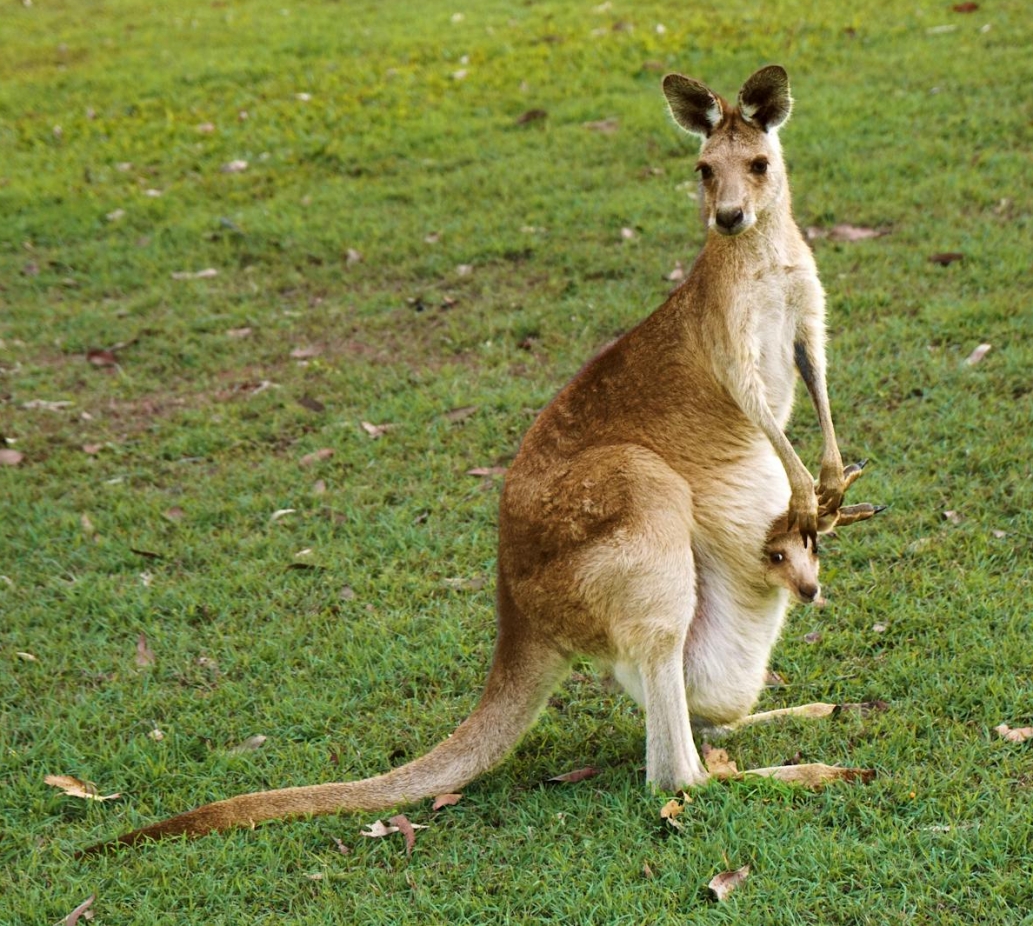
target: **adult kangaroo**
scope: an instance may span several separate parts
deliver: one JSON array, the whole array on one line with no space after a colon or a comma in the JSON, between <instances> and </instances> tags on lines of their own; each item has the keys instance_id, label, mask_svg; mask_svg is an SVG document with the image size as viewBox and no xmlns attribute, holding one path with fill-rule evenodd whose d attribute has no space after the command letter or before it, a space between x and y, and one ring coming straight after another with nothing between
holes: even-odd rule
<instances>
[{"instance_id":1,"label":"adult kangaroo","mask_svg":"<svg viewBox=\"0 0 1033 926\"><path fill-rule=\"evenodd\" d=\"M246 794L207 805L121 836L121 845L172 834L192 835L296 815L379 809L458 789L499 762L528 729L578 654L606 664L645 708L647 782L666 791L699 784L708 777L693 741L690 716L710 725L745 716L758 696L790 595L784 583L767 581L766 539L776 519L814 548L820 511L837 511L846 485L826 392L824 298L813 257L792 217L788 181L778 135L792 108L787 73L773 64L748 77L733 106L698 81L673 73L662 81L674 121L703 140L698 162L707 239L688 277L658 310L590 361L558 394L531 426L507 475L500 504L497 591L497 644L481 701L453 735L422 757L375 778ZM793 404L796 369L810 391L824 440L818 488L783 432Z\"/></svg>"}]
</instances>

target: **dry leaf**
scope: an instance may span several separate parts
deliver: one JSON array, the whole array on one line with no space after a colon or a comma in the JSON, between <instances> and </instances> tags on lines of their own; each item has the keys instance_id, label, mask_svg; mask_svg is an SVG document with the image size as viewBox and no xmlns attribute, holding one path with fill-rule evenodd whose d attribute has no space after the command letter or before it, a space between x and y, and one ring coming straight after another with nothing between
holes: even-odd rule
<instances>
[{"instance_id":1,"label":"dry leaf","mask_svg":"<svg viewBox=\"0 0 1033 926\"><path fill-rule=\"evenodd\" d=\"M495 476L501 476L505 475L507 471L507 467L477 467L466 471L466 475L486 477Z\"/></svg>"},{"instance_id":2,"label":"dry leaf","mask_svg":"<svg viewBox=\"0 0 1033 926\"><path fill-rule=\"evenodd\" d=\"M675 266L671 272L665 276L665 280L672 282L679 282L685 278L685 271L680 261L675 263Z\"/></svg>"},{"instance_id":3,"label":"dry leaf","mask_svg":"<svg viewBox=\"0 0 1033 926\"><path fill-rule=\"evenodd\" d=\"M99 453L103 446L102 444L84 444L82 447L83 452L89 455L96 455Z\"/></svg>"},{"instance_id":4,"label":"dry leaf","mask_svg":"<svg viewBox=\"0 0 1033 926\"><path fill-rule=\"evenodd\" d=\"M715 876L708 884L708 888L714 898L718 901L725 901L732 892L745 881L750 872L750 866L746 865L736 870L723 872Z\"/></svg>"},{"instance_id":5,"label":"dry leaf","mask_svg":"<svg viewBox=\"0 0 1033 926\"><path fill-rule=\"evenodd\" d=\"M876 774L874 770L825 765L821 763L807 763L801 764L746 770L743 774L777 779L783 782L797 784L814 789L820 789L828 782L841 780L868 783L873 780Z\"/></svg>"},{"instance_id":6,"label":"dry leaf","mask_svg":"<svg viewBox=\"0 0 1033 926\"><path fill-rule=\"evenodd\" d=\"M104 796L100 795L95 784L71 776L61 775L47 775L44 779L45 783L61 790L68 796L100 801L105 801L119 798L121 794L117 793Z\"/></svg>"},{"instance_id":7,"label":"dry leaf","mask_svg":"<svg viewBox=\"0 0 1033 926\"><path fill-rule=\"evenodd\" d=\"M265 735L258 734L249 737L237 745L227 750L231 754L237 754L254 751L260 748L268 740Z\"/></svg>"},{"instance_id":8,"label":"dry leaf","mask_svg":"<svg viewBox=\"0 0 1033 926\"><path fill-rule=\"evenodd\" d=\"M247 160L235 159L223 165L221 171L225 173L237 173L245 171L249 166Z\"/></svg>"},{"instance_id":9,"label":"dry leaf","mask_svg":"<svg viewBox=\"0 0 1033 926\"><path fill-rule=\"evenodd\" d=\"M84 917L89 920L93 918L92 913L89 909L94 902L96 895L92 893L87 899L67 915L62 922L63 926L77 926L80 918Z\"/></svg>"},{"instance_id":10,"label":"dry leaf","mask_svg":"<svg viewBox=\"0 0 1033 926\"><path fill-rule=\"evenodd\" d=\"M804 635L803 640L810 644L814 644L819 643L822 639L822 633L815 631Z\"/></svg>"},{"instance_id":11,"label":"dry leaf","mask_svg":"<svg viewBox=\"0 0 1033 926\"><path fill-rule=\"evenodd\" d=\"M87 351L86 356L87 361L92 365L100 368L116 366L118 362L116 356L111 350L94 348Z\"/></svg>"},{"instance_id":12,"label":"dry leaf","mask_svg":"<svg viewBox=\"0 0 1033 926\"><path fill-rule=\"evenodd\" d=\"M435 231L427 234L424 239L424 242L428 244L435 244L439 242L441 238L441 233Z\"/></svg>"},{"instance_id":13,"label":"dry leaf","mask_svg":"<svg viewBox=\"0 0 1033 926\"><path fill-rule=\"evenodd\" d=\"M16 466L22 463L24 459L24 455L18 451L8 448L0 448L0 465L9 466Z\"/></svg>"},{"instance_id":14,"label":"dry leaf","mask_svg":"<svg viewBox=\"0 0 1033 926\"><path fill-rule=\"evenodd\" d=\"M443 417L448 421L452 423L458 423L463 421L475 414L478 410L478 406L466 406L453 409L445 413Z\"/></svg>"},{"instance_id":15,"label":"dry leaf","mask_svg":"<svg viewBox=\"0 0 1033 926\"><path fill-rule=\"evenodd\" d=\"M242 339L252 336L253 330L251 327L242 327L240 328L227 329L225 333L228 337L235 339Z\"/></svg>"},{"instance_id":16,"label":"dry leaf","mask_svg":"<svg viewBox=\"0 0 1033 926\"><path fill-rule=\"evenodd\" d=\"M806 233L808 238L812 240L825 238L831 241L840 242L854 242L883 236L890 233L885 229L878 229L842 223L835 225L830 228L809 227Z\"/></svg>"},{"instance_id":17,"label":"dry leaf","mask_svg":"<svg viewBox=\"0 0 1033 926\"><path fill-rule=\"evenodd\" d=\"M444 807L456 805L463 795L459 793L448 793L446 794L438 795L435 799L432 805L432 810L436 811Z\"/></svg>"},{"instance_id":18,"label":"dry leaf","mask_svg":"<svg viewBox=\"0 0 1033 926\"><path fill-rule=\"evenodd\" d=\"M361 831L361 835L370 838L382 838L400 831L399 826L394 822L397 818L391 818L390 825L385 825L382 821L378 820L371 824L367 825L366 829ZM408 823L413 830L422 829L427 829L427 825L423 825Z\"/></svg>"},{"instance_id":19,"label":"dry leaf","mask_svg":"<svg viewBox=\"0 0 1033 926\"><path fill-rule=\"evenodd\" d=\"M928 261L943 266L947 266L954 262L964 260L964 254L959 252L944 252L931 255Z\"/></svg>"},{"instance_id":20,"label":"dry leaf","mask_svg":"<svg viewBox=\"0 0 1033 926\"><path fill-rule=\"evenodd\" d=\"M290 508L280 509L273 512L270 517L270 521L275 522L288 515L296 512L296 509Z\"/></svg>"},{"instance_id":21,"label":"dry leaf","mask_svg":"<svg viewBox=\"0 0 1033 926\"><path fill-rule=\"evenodd\" d=\"M395 826L388 827L382 821L378 820L373 823L367 825L366 829L361 831L362 836L370 838L382 838L399 831Z\"/></svg>"},{"instance_id":22,"label":"dry leaf","mask_svg":"<svg viewBox=\"0 0 1033 926\"><path fill-rule=\"evenodd\" d=\"M364 431L369 435L371 439L378 439L384 434L398 426L392 423L377 425L362 420L360 423Z\"/></svg>"},{"instance_id":23,"label":"dry leaf","mask_svg":"<svg viewBox=\"0 0 1033 926\"><path fill-rule=\"evenodd\" d=\"M593 767L585 767L580 769L575 770L555 776L549 779L550 782L565 783L576 783L595 776L599 774L599 770Z\"/></svg>"},{"instance_id":24,"label":"dry leaf","mask_svg":"<svg viewBox=\"0 0 1033 926\"><path fill-rule=\"evenodd\" d=\"M136 646L135 664L140 668L154 666L156 662L156 657L149 645L145 634L142 631L139 635Z\"/></svg>"},{"instance_id":25,"label":"dry leaf","mask_svg":"<svg viewBox=\"0 0 1033 926\"><path fill-rule=\"evenodd\" d=\"M1033 727L1027 727L1016 729L1012 729L1006 724L1002 724L994 728L1001 737L1010 742L1020 743L1028 740L1033 739Z\"/></svg>"},{"instance_id":26,"label":"dry leaf","mask_svg":"<svg viewBox=\"0 0 1033 926\"><path fill-rule=\"evenodd\" d=\"M125 216L125 210L121 208L118 208L106 214L106 219L110 222L117 222Z\"/></svg>"},{"instance_id":27,"label":"dry leaf","mask_svg":"<svg viewBox=\"0 0 1033 926\"><path fill-rule=\"evenodd\" d=\"M986 355L990 351L992 346L989 344L984 343L977 346L966 359L965 363L971 366L979 363Z\"/></svg>"},{"instance_id":28,"label":"dry leaf","mask_svg":"<svg viewBox=\"0 0 1033 926\"><path fill-rule=\"evenodd\" d=\"M180 521L184 518L185 514L184 510L178 506L173 506L166 510L163 515L166 519L174 523Z\"/></svg>"},{"instance_id":29,"label":"dry leaf","mask_svg":"<svg viewBox=\"0 0 1033 926\"><path fill-rule=\"evenodd\" d=\"M807 719L818 719L830 716L839 709L836 704L816 702L803 705L761 712L749 715L734 723L729 726L737 727L770 722L785 717L801 717Z\"/></svg>"},{"instance_id":30,"label":"dry leaf","mask_svg":"<svg viewBox=\"0 0 1033 926\"><path fill-rule=\"evenodd\" d=\"M979 8L979 3L975 2L961 2L953 5L952 10L958 13L971 13L977 11Z\"/></svg>"},{"instance_id":31,"label":"dry leaf","mask_svg":"<svg viewBox=\"0 0 1033 926\"><path fill-rule=\"evenodd\" d=\"M179 271L171 273L171 278L175 280L204 279L209 279L218 276L219 271L215 268L206 268L196 272L186 271Z\"/></svg>"},{"instance_id":32,"label":"dry leaf","mask_svg":"<svg viewBox=\"0 0 1033 926\"><path fill-rule=\"evenodd\" d=\"M42 409L49 411L56 411L73 406L74 402L68 401L32 400L22 403L21 408L28 410Z\"/></svg>"},{"instance_id":33,"label":"dry leaf","mask_svg":"<svg viewBox=\"0 0 1033 926\"><path fill-rule=\"evenodd\" d=\"M950 523L956 525L962 522L962 516L955 510L945 510L942 514L943 518Z\"/></svg>"},{"instance_id":34,"label":"dry leaf","mask_svg":"<svg viewBox=\"0 0 1033 926\"><path fill-rule=\"evenodd\" d=\"M330 448L322 448L314 452L305 455L299 459L299 465L303 467L308 467L314 465L315 463L324 461L330 458L334 455L334 450Z\"/></svg>"},{"instance_id":35,"label":"dry leaf","mask_svg":"<svg viewBox=\"0 0 1033 926\"><path fill-rule=\"evenodd\" d=\"M97 537L97 532L88 515L84 513L80 518L80 523L83 531L88 537L93 538Z\"/></svg>"},{"instance_id":36,"label":"dry leaf","mask_svg":"<svg viewBox=\"0 0 1033 926\"><path fill-rule=\"evenodd\" d=\"M23 651L18 651L14 654L23 661L30 662L39 662L39 659L33 654L29 652Z\"/></svg>"},{"instance_id":37,"label":"dry leaf","mask_svg":"<svg viewBox=\"0 0 1033 926\"><path fill-rule=\"evenodd\" d=\"M415 830L413 825L404 814L400 814L394 816L389 819L389 823L397 828L398 831L402 833L406 844L406 853L407 857L411 855L415 845Z\"/></svg>"},{"instance_id":38,"label":"dry leaf","mask_svg":"<svg viewBox=\"0 0 1033 926\"><path fill-rule=\"evenodd\" d=\"M531 109L518 116L515 121L517 125L523 125L541 121L547 118L548 112L543 109Z\"/></svg>"},{"instance_id":39,"label":"dry leaf","mask_svg":"<svg viewBox=\"0 0 1033 926\"><path fill-rule=\"evenodd\" d=\"M703 758L708 771L711 776L720 779L725 779L738 777L740 773L734 761L730 760L726 750L719 748L715 748L705 743L702 750Z\"/></svg>"},{"instance_id":40,"label":"dry leaf","mask_svg":"<svg viewBox=\"0 0 1033 926\"><path fill-rule=\"evenodd\" d=\"M154 727L148 734L149 738L156 742L160 742L164 740L165 736L164 732L160 728Z\"/></svg>"},{"instance_id":41,"label":"dry leaf","mask_svg":"<svg viewBox=\"0 0 1033 926\"><path fill-rule=\"evenodd\" d=\"M685 803L674 798L672 798L661 808L660 817L668 824L675 829L682 829L683 825L677 818L685 809Z\"/></svg>"},{"instance_id":42,"label":"dry leaf","mask_svg":"<svg viewBox=\"0 0 1033 926\"><path fill-rule=\"evenodd\" d=\"M442 584L449 588L460 591L478 591L482 589L487 585L488 581L487 577L483 575L477 575L479 576L467 577L445 578Z\"/></svg>"}]
</instances>

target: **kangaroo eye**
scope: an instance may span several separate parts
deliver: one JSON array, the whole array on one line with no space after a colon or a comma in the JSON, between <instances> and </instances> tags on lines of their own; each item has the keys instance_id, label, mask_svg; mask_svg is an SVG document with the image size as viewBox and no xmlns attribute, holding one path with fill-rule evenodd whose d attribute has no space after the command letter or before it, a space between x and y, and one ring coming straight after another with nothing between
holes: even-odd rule
<instances>
[{"instance_id":1,"label":"kangaroo eye","mask_svg":"<svg viewBox=\"0 0 1033 926\"><path fill-rule=\"evenodd\" d=\"M769 559L772 565L778 565L783 562L785 557L782 553L778 552L773 552L769 554Z\"/></svg>"},{"instance_id":2,"label":"kangaroo eye","mask_svg":"<svg viewBox=\"0 0 1033 926\"><path fill-rule=\"evenodd\" d=\"M751 163L750 168L751 172L756 175L763 175L767 172L768 166L768 161L763 158L758 158Z\"/></svg>"},{"instance_id":3,"label":"kangaroo eye","mask_svg":"<svg viewBox=\"0 0 1033 926\"><path fill-rule=\"evenodd\" d=\"M707 164L699 164L696 169L704 181L709 180L713 177L713 170L711 166Z\"/></svg>"}]
</instances>

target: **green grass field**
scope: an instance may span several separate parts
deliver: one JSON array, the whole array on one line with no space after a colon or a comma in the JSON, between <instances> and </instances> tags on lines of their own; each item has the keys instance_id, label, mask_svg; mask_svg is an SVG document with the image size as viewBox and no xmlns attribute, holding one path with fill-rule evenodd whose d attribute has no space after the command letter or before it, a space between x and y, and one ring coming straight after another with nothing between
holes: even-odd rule
<instances>
[{"instance_id":1,"label":"green grass field","mask_svg":"<svg viewBox=\"0 0 1033 926\"><path fill-rule=\"evenodd\" d=\"M747 924L1033 924L1033 742L1009 742L994 730L1033 724L1033 294L1033 95L1033 23L1026 0L987 0L968 13L947 2L755 3L378 2L13 0L0 9L0 472L0 924L55 924L88 899L97 924L384 923ZM830 389L844 457L873 461L852 498L890 504L889 512L823 545L826 608L794 611L772 663L786 684L766 691L760 710L813 701L887 701L887 711L741 730L723 743L742 769L800 759L876 769L876 780L813 793L763 781L715 782L696 792L673 831L643 782L644 728L638 710L582 666L514 755L447 809L406 808L420 829L410 858L401 837L363 838L375 814L310 819L77 861L75 849L201 803L248 790L371 775L416 756L446 736L474 705L491 652L497 478L467 472L508 463L534 414L593 351L657 307L702 243L693 183L694 141L674 130L658 86L663 72L679 69L730 95L756 67L774 60L788 67L798 105L783 134L800 225L824 231L843 224L887 233L860 241L814 240L829 299ZM819 430L802 390L790 437L816 470ZM69 798L43 781L49 774L76 775L119 800ZM706 896L713 875L749 863L751 876L724 904ZM549 777L591 764L601 774L576 784L544 786ZM965 360L981 342L992 347L977 365ZM375 440L361 424L393 426ZM260 749L233 748L260 734Z\"/></svg>"}]
</instances>

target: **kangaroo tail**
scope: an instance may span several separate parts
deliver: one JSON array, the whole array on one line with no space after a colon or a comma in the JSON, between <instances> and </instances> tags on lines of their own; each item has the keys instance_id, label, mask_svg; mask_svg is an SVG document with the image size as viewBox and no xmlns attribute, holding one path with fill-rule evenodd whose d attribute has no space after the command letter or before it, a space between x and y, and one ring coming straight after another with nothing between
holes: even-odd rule
<instances>
[{"instance_id":1,"label":"kangaroo tail","mask_svg":"<svg viewBox=\"0 0 1033 926\"><path fill-rule=\"evenodd\" d=\"M569 669L569 659L550 646L508 640L501 633L493 662L480 703L452 735L423 756L382 775L353 782L339 782L250 793L211 803L87 848L82 855L175 835L194 837L239 826L250 826L265 820L343 812L381 810L459 789L500 762L534 723L552 691Z\"/></svg>"}]
</instances>

